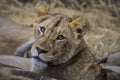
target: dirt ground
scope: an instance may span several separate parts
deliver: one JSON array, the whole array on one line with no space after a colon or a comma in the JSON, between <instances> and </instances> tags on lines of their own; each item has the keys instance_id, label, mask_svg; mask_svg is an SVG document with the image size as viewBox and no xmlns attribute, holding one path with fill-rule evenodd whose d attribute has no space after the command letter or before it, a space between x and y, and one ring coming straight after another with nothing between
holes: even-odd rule
<instances>
[{"instance_id":1,"label":"dirt ground","mask_svg":"<svg viewBox=\"0 0 120 80\"><path fill-rule=\"evenodd\" d=\"M114 7L116 8L112 8L111 7L109 11L109 9L107 6L107 4L101 2L101 4L96 7L94 6L96 5L89 6L89 4L86 5L89 7L85 8L87 7L84 8L84 4L82 8L82 3L79 8L77 5L78 4L72 6L72 2L70 6L69 6L66 4L61 3L59 0L58 1L54 0L49 5L47 2L47 0L43 1L41 0L39 1L35 0L33 3L32 0L24 0L26 1L20 0L11 0L13 1L5 0L0 0L0 16L6 17L7 18L15 22L23 27L27 27L34 22L34 20L36 17L36 6L41 5L41 2L48 5L49 6L51 10L51 13L63 13L72 17L73 16L77 15L82 16L88 19L88 20L90 24L90 30L87 35L86 33L85 39L88 45L91 50L92 53L97 57L101 57L103 56L120 50L120 17L119 12L115 12L116 10L120 10L120 7L118 6ZM110 11L110 10L115 9L115 11ZM115 4L111 6L117 5L118 4ZM76 0L73 2L74 4ZM89 0L85 0L85 1L89 1ZM71 2L73 1L71 0L70 0ZM91 0L91 1L95 1L93 0ZM106 4L106 8L105 6Z\"/></svg>"}]
</instances>

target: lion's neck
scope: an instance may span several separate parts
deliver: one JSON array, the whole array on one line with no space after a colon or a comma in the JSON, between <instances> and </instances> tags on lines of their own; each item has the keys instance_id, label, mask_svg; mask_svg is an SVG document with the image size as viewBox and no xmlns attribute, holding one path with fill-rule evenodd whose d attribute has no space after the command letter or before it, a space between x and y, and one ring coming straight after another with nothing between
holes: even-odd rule
<instances>
[{"instance_id":1,"label":"lion's neck","mask_svg":"<svg viewBox=\"0 0 120 80\"><path fill-rule=\"evenodd\" d=\"M66 63L65 64L57 65L53 65L55 66L51 65L45 70L45 74L52 77L58 78L62 78L62 76L64 80L65 76L67 78L68 77L69 79L68 75L69 76L73 77L69 80L73 80L71 79L79 74L80 75L81 74L82 76L83 74L84 76L83 71L85 68L86 67L87 69L86 64L87 66L90 65L91 62L95 62L94 61L92 57L89 53L89 48L88 50L87 45L84 49L79 52L79 53ZM74 77L73 75L74 72Z\"/></svg>"}]
</instances>

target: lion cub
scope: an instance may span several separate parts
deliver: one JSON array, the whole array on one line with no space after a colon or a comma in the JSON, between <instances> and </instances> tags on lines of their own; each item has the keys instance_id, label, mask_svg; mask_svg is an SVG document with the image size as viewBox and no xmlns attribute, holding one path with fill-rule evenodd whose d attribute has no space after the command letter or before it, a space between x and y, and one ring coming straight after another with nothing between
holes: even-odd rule
<instances>
[{"instance_id":1,"label":"lion cub","mask_svg":"<svg viewBox=\"0 0 120 80\"><path fill-rule=\"evenodd\" d=\"M100 73L101 69L95 62L94 59L91 55L89 50L88 49L83 37L84 37L85 33L89 30L89 25L87 20L81 17L71 18L65 15L59 14L50 14L49 9L44 7L39 7L39 16L36 20L34 26L34 41L31 41L27 43L23 46L18 49L18 51L17 55L23 55L24 51L29 49L30 47L31 57L31 63L32 67L31 70L36 72L40 72L41 75L44 75L53 77L59 80L93 80L97 79L98 80L102 80L102 76L104 76Z\"/></svg>"}]
</instances>

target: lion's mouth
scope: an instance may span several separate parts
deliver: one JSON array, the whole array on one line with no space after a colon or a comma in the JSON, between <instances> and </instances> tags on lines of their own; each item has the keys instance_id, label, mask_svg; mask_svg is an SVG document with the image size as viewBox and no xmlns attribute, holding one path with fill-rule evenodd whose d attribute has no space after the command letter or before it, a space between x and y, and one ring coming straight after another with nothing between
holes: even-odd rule
<instances>
[{"instance_id":1,"label":"lion's mouth","mask_svg":"<svg viewBox=\"0 0 120 80\"><path fill-rule=\"evenodd\" d=\"M40 56L33 56L31 57L39 61L47 64L47 62L46 62L40 58L38 57Z\"/></svg>"},{"instance_id":2,"label":"lion's mouth","mask_svg":"<svg viewBox=\"0 0 120 80\"><path fill-rule=\"evenodd\" d=\"M38 61L42 62L46 64L50 62L52 62L53 58L52 56L46 56L45 54L41 53L37 55L32 55L32 58L36 59Z\"/></svg>"}]
</instances>

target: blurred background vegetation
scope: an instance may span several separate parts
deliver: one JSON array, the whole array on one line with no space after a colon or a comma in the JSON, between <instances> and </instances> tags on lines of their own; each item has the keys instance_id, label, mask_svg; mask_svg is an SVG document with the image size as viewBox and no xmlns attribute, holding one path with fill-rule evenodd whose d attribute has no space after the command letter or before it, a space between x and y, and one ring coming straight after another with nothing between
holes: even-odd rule
<instances>
[{"instance_id":1,"label":"blurred background vegetation","mask_svg":"<svg viewBox=\"0 0 120 80\"><path fill-rule=\"evenodd\" d=\"M120 0L0 0L0 16L3 16L25 27L28 26L33 23L33 22L36 17L36 8L41 5L44 4L48 6L50 9L52 14L53 13L60 13L68 15L71 17L77 15L87 18L90 24L90 30L86 36L85 35L85 39L88 45L92 52L93 53L94 53L96 57L101 57L110 53L120 50Z\"/></svg>"}]
</instances>

